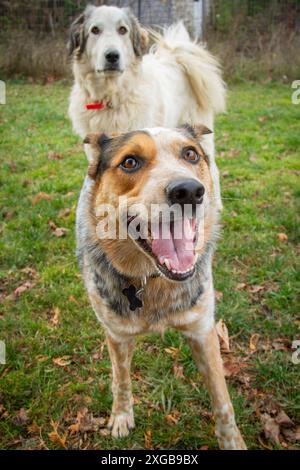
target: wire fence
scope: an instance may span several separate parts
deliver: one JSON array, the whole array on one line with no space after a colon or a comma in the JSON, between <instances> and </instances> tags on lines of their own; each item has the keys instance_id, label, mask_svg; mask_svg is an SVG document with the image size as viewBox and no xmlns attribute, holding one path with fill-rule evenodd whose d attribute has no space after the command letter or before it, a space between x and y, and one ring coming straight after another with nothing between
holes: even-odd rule
<instances>
[{"instance_id":1,"label":"wire fence","mask_svg":"<svg viewBox=\"0 0 300 470\"><path fill-rule=\"evenodd\" d=\"M54 36L63 32L69 27L70 23L85 7L89 2L98 5L103 4L130 7L143 24L147 26L164 26L180 20L184 21L189 29L197 36L203 36L205 29L213 29L219 31L228 31L233 20L238 17L244 17L245 21L250 18L261 17L265 19L263 27L268 30L279 23L285 23L291 28L300 27L300 0L294 0L160 0L98 0L92 1L76 0L0 0L0 32L19 29L50 34Z\"/></svg>"}]
</instances>

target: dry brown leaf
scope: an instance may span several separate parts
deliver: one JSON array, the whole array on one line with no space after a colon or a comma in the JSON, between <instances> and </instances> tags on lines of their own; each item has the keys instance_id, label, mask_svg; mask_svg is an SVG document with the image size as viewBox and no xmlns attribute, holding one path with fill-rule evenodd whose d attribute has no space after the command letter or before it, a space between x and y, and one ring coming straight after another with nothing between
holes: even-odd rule
<instances>
[{"instance_id":1,"label":"dry brown leaf","mask_svg":"<svg viewBox=\"0 0 300 470\"><path fill-rule=\"evenodd\" d=\"M21 268L21 272L26 274L31 278L35 278L37 276L37 272L34 268L30 267L26 267L22 269Z\"/></svg>"},{"instance_id":2,"label":"dry brown leaf","mask_svg":"<svg viewBox=\"0 0 300 470\"><path fill-rule=\"evenodd\" d=\"M249 347L252 352L255 352L257 349L258 342L261 334L255 333L251 335L249 343Z\"/></svg>"},{"instance_id":3,"label":"dry brown leaf","mask_svg":"<svg viewBox=\"0 0 300 470\"><path fill-rule=\"evenodd\" d=\"M291 343L290 339L286 338L277 338L272 341L272 348L275 350L288 351L291 347Z\"/></svg>"},{"instance_id":4,"label":"dry brown leaf","mask_svg":"<svg viewBox=\"0 0 300 470\"><path fill-rule=\"evenodd\" d=\"M215 297L217 301L220 301L223 297L223 292L215 290Z\"/></svg>"},{"instance_id":5,"label":"dry brown leaf","mask_svg":"<svg viewBox=\"0 0 300 470\"><path fill-rule=\"evenodd\" d=\"M290 427L294 425L294 423L293 422L283 410L281 410L276 417L275 420L278 425L286 427Z\"/></svg>"},{"instance_id":6,"label":"dry brown leaf","mask_svg":"<svg viewBox=\"0 0 300 470\"><path fill-rule=\"evenodd\" d=\"M149 429L145 431L144 436L144 443L145 449L152 449L152 431Z\"/></svg>"},{"instance_id":7,"label":"dry brown leaf","mask_svg":"<svg viewBox=\"0 0 300 470\"><path fill-rule=\"evenodd\" d=\"M259 122L262 123L266 122L268 120L268 116L260 116L258 119Z\"/></svg>"},{"instance_id":8,"label":"dry brown leaf","mask_svg":"<svg viewBox=\"0 0 300 470\"><path fill-rule=\"evenodd\" d=\"M255 162L258 160L257 156L254 154L253 154L249 157L249 161L254 163Z\"/></svg>"},{"instance_id":9,"label":"dry brown leaf","mask_svg":"<svg viewBox=\"0 0 300 470\"><path fill-rule=\"evenodd\" d=\"M168 354L170 354L173 358L177 358L176 357L179 352L179 349L174 347L170 347L168 348L164 348L164 351Z\"/></svg>"},{"instance_id":10,"label":"dry brown leaf","mask_svg":"<svg viewBox=\"0 0 300 470\"><path fill-rule=\"evenodd\" d=\"M52 197L44 192L39 192L38 194L31 199L32 204L35 205L41 200L45 200L49 201L53 198Z\"/></svg>"},{"instance_id":11,"label":"dry brown leaf","mask_svg":"<svg viewBox=\"0 0 300 470\"><path fill-rule=\"evenodd\" d=\"M288 240L288 238L287 234L283 233L278 233L277 235L278 239L282 242L284 242Z\"/></svg>"},{"instance_id":12,"label":"dry brown leaf","mask_svg":"<svg viewBox=\"0 0 300 470\"><path fill-rule=\"evenodd\" d=\"M232 356L231 358L229 354L223 362L223 367L225 376L228 377L234 377L240 374L241 370L249 366L245 363L237 362Z\"/></svg>"},{"instance_id":13,"label":"dry brown leaf","mask_svg":"<svg viewBox=\"0 0 300 470\"><path fill-rule=\"evenodd\" d=\"M30 434L40 434L41 429L40 425L39 427L35 421L34 422L27 426L27 432Z\"/></svg>"},{"instance_id":14,"label":"dry brown leaf","mask_svg":"<svg viewBox=\"0 0 300 470\"><path fill-rule=\"evenodd\" d=\"M55 326L57 326L59 322L60 313L60 309L57 307L55 307L51 313L52 317L51 316L50 323L51 323Z\"/></svg>"},{"instance_id":15,"label":"dry brown leaf","mask_svg":"<svg viewBox=\"0 0 300 470\"><path fill-rule=\"evenodd\" d=\"M230 347L228 330L225 323L223 319L221 319L217 322L216 327L216 329L218 336L220 344L221 351L225 353L231 352L230 351Z\"/></svg>"},{"instance_id":16,"label":"dry brown leaf","mask_svg":"<svg viewBox=\"0 0 300 470\"><path fill-rule=\"evenodd\" d=\"M173 366L173 373L176 379L180 379L185 378L183 370L183 366L176 363Z\"/></svg>"},{"instance_id":17,"label":"dry brown leaf","mask_svg":"<svg viewBox=\"0 0 300 470\"><path fill-rule=\"evenodd\" d=\"M62 160L63 158L63 156L62 156L58 153L54 151L49 151L48 154L48 159L53 160Z\"/></svg>"},{"instance_id":18,"label":"dry brown leaf","mask_svg":"<svg viewBox=\"0 0 300 470\"><path fill-rule=\"evenodd\" d=\"M65 449L67 449L66 444L67 437L68 435L68 431L65 432L63 436L61 436L58 432L59 423L51 420L51 423L53 430L52 432L48 434L48 436L51 441L52 442Z\"/></svg>"},{"instance_id":19,"label":"dry brown leaf","mask_svg":"<svg viewBox=\"0 0 300 470\"><path fill-rule=\"evenodd\" d=\"M171 414L169 414L165 416L166 421L170 424L175 425L178 423L178 419Z\"/></svg>"},{"instance_id":20,"label":"dry brown leaf","mask_svg":"<svg viewBox=\"0 0 300 470\"><path fill-rule=\"evenodd\" d=\"M240 150L236 149L232 149L228 152L227 156L231 158L238 157L240 154L241 153Z\"/></svg>"},{"instance_id":21,"label":"dry brown leaf","mask_svg":"<svg viewBox=\"0 0 300 470\"><path fill-rule=\"evenodd\" d=\"M299 427L294 431L290 429L284 429L283 428L282 433L286 439L290 442L299 442L300 440L300 427Z\"/></svg>"},{"instance_id":22,"label":"dry brown leaf","mask_svg":"<svg viewBox=\"0 0 300 470\"><path fill-rule=\"evenodd\" d=\"M242 290L246 288L247 286L247 284L245 283L239 283L237 284L235 289L238 290Z\"/></svg>"},{"instance_id":23,"label":"dry brown leaf","mask_svg":"<svg viewBox=\"0 0 300 470\"><path fill-rule=\"evenodd\" d=\"M26 424L28 421L27 410L26 412L25 408L21 408L18 412L18 413L13 419L13 423L16 425L20 426Z\"/></svg>"},{"instance_id":24,"label":"dry brown leaf","mask_svg":"<svg viewBox=\"0 0 300 470\"><path fill-rule=\"evenodd\" d=\"M249 292L252 293L257 293L265 289L265 287L261 285L253 285L249 286Z\"/></svg>"},{"instance_id":25,"label":"dry brown leaf","mask_svg":"<svg viewBox=\"0 0 300 470\"><path fill-rule=\"evenodd\" d=\"M61 210L60 209L58 216L59 218L63 218L69 216L71 213L71 209L69 208L65 208Z\"/></svg>"},{"instance_id":26,"label":"dry brown leaf","mask_svg":"<svg viewBox=\"0 0 300 470\"><path fill-rule=\"evenodd\" d=\"M266 413L262 413L260 417L264 432L266 438L275 442L275 443L280 445L280 441L279 438L280 434L280 430L279 426L276 422L275 419Z\"/></svg>"},{"instance_id":27,"label":"dry brown leaf","mask_svg":"<svg viewBox=\"0 0 300 470\"><path fill-rule=\"evenodd\" d=\"M30 289L35 285L32 282L28 281L27 281L25 283L18 287L14 290L14 295L15 297L19 297L21 294Z\"/></svg>"},{"instance_id":28,"label":"dry brown leaf","mask_svg":"<svg viewBox=\"0 0 300 470\"><path fill-rule=\"evenodd\" d=\"M71 356L69 356L65 355L67 356L57 357L59 358L55 358L51 361L56 365L57 365L61 367L64 367L70 364L71 364L71 359L70 361Z\"/></svg>"}]
</instances>

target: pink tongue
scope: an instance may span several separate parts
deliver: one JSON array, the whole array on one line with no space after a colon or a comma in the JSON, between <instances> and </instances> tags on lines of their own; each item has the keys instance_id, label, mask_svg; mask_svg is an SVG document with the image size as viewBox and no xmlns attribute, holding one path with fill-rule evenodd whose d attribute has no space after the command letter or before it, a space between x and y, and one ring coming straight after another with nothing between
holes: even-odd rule
<instances>
[{"instance_id":1,"label":"pink tongue","mask_svg":"<svg viewBox=\"0 0 300 470\"><path fill-rule=\"evenodd\" d=\"M168 259L171 269L182 272L186 271L193 266L194 260L194 241L196 225L194 220L190 221L189 219L185 218L182 220L174 222L174 226L170 231L170 227L166 224L157 226L159 225L152 226L152 234L153 238L152 245L152 251L158 259L161 265L165 259Z\"/></svg>"}]
</instances>

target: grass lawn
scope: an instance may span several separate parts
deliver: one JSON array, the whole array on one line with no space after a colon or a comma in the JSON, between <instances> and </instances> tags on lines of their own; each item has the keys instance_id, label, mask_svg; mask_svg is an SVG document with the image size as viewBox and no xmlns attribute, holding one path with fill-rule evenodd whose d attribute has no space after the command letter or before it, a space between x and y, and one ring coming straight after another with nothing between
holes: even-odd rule
<instances>
[{"instance_id":1,"label":"grass lawn","mask_svg":"<svg viewBox=\"0 0 300 470\"><path fill-rule=\"evenodd\" d=\"M0 270L0 339L6 342L6 365L0 365L0 448L26 449L49 448L129 449L144 448L217 449L208 396L183 337L175 331L168 331L164 338L152 335L138 339L132 369L135 404L136 428L129 438L112 440L104 427L112 402L110 364L101 329L89 304L76 264L74 233L75 207L86 169L86 160L77 137L73 135L66 115L69 86L59 82L46 86L18 83L7 83L7 106L0 106L1 171L0 178L1 209ZM296 300L299 289L296 255L299 250L299 219L296 211L299 192L300 105L291 105L291 89L287 84L237 85L230 88L228 114L216 119L216 136L224 199L223 230L214 262L215 284L218 299L217 318L225 321L231 337L231 352L223 355L230 391L239 425L249 448L299 448L300 400L299 366L292 362L292 341L300 339L299 305ZM289 422L283 411L293 422Z\"/></svg>"}]
</instances>

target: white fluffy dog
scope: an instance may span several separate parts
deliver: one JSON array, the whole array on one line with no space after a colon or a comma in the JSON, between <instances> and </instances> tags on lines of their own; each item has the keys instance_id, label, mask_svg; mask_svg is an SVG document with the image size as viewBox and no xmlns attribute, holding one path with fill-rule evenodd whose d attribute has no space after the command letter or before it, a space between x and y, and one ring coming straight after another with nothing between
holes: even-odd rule
<instances>
[{"instance_id":1,"label":"white fluffy dog","mask_svg":"<svg viewBox=\"0 0 300 470\"><path fill-rule=\"evenodd\" d=\"M145 127L176 127L185 123L191 124L201 122L212 130L214 113L225 110L225 88L217 61L204 47L193 42L182 23L170 27L161 35L153 33L154 45L147 55L148 35L129 10L108 6L97 7L89 5L71 26L70 51L73 57L73 69L75 80L70 99L69 114L75 131L84 139L87 134L103 130L109 132L124 132ZM221 208L218 170L215 164L213 135L205 136L203 144L211 159L217 206ZM88 145L85 149L88 159L91 159Z\"/></svg>"}]
</instances>

